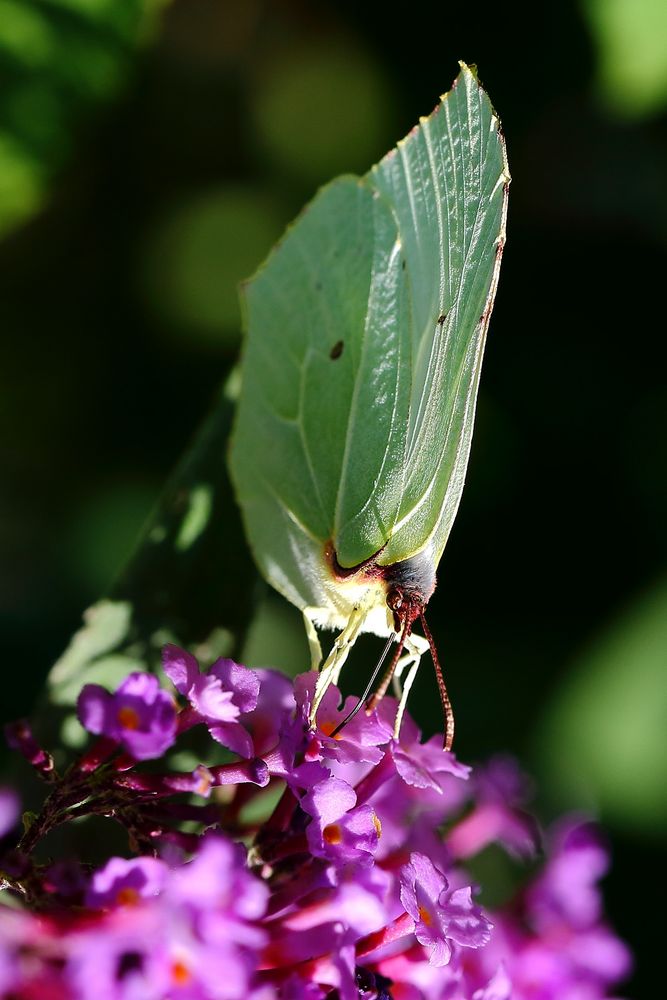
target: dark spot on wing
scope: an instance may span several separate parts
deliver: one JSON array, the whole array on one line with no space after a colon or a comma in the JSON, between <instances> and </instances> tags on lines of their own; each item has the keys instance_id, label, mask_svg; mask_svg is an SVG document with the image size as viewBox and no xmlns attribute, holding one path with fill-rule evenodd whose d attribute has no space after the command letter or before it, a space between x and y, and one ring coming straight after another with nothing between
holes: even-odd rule
<instances>
[{"instance_id":1,"label":"dark spot on wing","mask_svg":"<svg viewBox=\"0 0 667 1000\"><path fill-rule=\"evenodd\" d=\"M344 347L344 342L340 339L332 348L330 352L330 358L333 360L337 360L342 355Z\"/></svg>"},{"instance_id":2,"label":"dark spot on wing","mask_svg":"<svg viewBox=\"0 0 667 1000\"><path fill-rule=\"evenodd\" d=\"M447 316L447 312L442 312L438 318L437 322L438 326L442 327L444 324L446 320Z\"/></svg>"},{"instance_id":3,"label":"dark spot on wing","mask_svg":"<svg viewBox=\"0 0 667 1000\"><path fill-rule=\"evenodd\" d=\"M406 261L407 260L403 259L401 264L402 270L405 270L406 268Z\"/></svg>"}]
</instances>

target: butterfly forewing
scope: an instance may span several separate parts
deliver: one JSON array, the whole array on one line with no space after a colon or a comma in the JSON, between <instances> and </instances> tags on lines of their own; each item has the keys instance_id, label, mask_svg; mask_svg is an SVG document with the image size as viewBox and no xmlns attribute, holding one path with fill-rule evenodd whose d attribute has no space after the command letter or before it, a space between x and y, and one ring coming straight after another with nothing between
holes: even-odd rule
<instances>
[{"instance_id":1,"label":"butterfly forewing","mask_svg":"<svg viewBox=\"0 0 667 1000\"><path fill-rule=\"evenodd\" d=\"M405 254L407 272L412 288L413 367L410 400L410 425L404 464L406 479L397 520L390 543L380 559L388 564L414 555L431 537L438 560L460 499L468 456L482 355L504 236L506 195L509 178L504 143L490 102L471 71L464 69L450 92L429 118L425 119L370 173L374 186L392 204Z\"/></svg>"}]
</instances>

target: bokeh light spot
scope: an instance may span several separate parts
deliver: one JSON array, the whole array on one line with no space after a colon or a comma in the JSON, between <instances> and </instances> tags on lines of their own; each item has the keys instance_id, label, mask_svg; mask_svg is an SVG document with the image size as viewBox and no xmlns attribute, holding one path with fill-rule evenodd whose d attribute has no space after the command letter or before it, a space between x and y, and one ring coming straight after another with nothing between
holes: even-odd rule
<instances>
[{"instance_id":1,"label":"bokeh light spot","mask_svg":"<svg viewBox=\"0 0 667 1000\"><path fill-rule=\"evenodd\" d=\"M662 0L584 0L584 9L596 42L598 51L598 86L606 103L618 114L631 118L644 116L661 110L667 102L667 4Z\"/></svg>"},{"instance_id":2,"label":"bokeh light spot","mask_svg":"<svg viewBox=\"0 0 667 1000\"><path fill-rule=\"evenodd\" d=\"M263 68L254 104L256 126L260 140L273 163L294 175L316 184L344 171L363 171L383 152L386 138L388 96L379 72L367 56L339 40L328 44L290 52Z\"/></svg>"},{"instance_id":3,"label":"bokeh light spot","mask_svg":"<svg viewBox=\"0 0 667 1000\"><path fill-rule=\"evenodd\" d=\"M665 682L665 652L667 648L667 580L661 581L615 622L575 664L548 708L546 721L539 724L539 746L546 777L561 796L562 801L601 813L604 819L636 832L662 835L667 827L667 756L663 750L667 721L667 686Z\"/></svg>"},{"instance_id":4,"label":"bokeh light spot","mask_svg":"<svg viewBox=\"0 0 667 1000\"><path fill-rule=\"evenodd\" d=\"M239 283L251 274L279 236L285 220L279 206L262 191L248 187L229 186L196 198L167 217L156 229L146 248L144 266L145 288L150 304L164 321L166 331L180 335L194 346L228 346L236 343L240 335L241 318L238 294Z\"/></svg>"}]
</instances>

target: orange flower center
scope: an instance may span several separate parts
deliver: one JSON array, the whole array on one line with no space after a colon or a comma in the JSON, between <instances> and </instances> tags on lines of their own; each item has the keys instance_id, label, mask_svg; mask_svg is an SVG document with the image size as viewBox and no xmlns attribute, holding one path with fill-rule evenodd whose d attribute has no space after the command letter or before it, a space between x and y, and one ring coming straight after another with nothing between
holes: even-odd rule
<instances>
[{"instance_id":1,"label":"orange flower center","mask_svg":"<svg viewBox=\"0 0 667 1000\"><path fill-rule=\"evenodd\" d=\"M340 826L337 824L330 824L323 829L323 838L326 843L333 845L341 844L342 838L342 834Z\"/></svg>"},{"instance_id":2,"label":"orange flower center","mask_svg":"<svg viewBox=\"0 0 667 1000\"><path fill-rule=\"evenodd\" d=\"M116 896L116 902L120 905L134 905L139 901L140 896L137 890L131 887L123 887L118 892Z\"/></svg>"},{"instance_id":3,"label":"orange flower center","mask_svg":"<svg viewBox=\"0 0 667 1000\"><path fill-rule=\"evenodd\" d=\"M177 959L173 961L171 968L171 977L175 985L180 986L188 985L192 978L190 970L186 964L181 959Z\"/></svg>"},{"instance_id":4,"label":"orange flower center","mask_svg":"<svg viewBox=\"0 0 667 1000\"><path fill-rule=\"evenodd\" d=\"M117 719L122 728L133 730L139 729L140 719L138 713L132 708L128 706L124 706L118 710Z\"/></svg>"},{"instance_id":5,"label":"orange flower center","mask_svg":"<svg viewBox=\"0 0 667 1000\"><path fill-rule=\"evenodd\" d=\"M330 736L336 727L333 722L326 722L320 725L321 732L326 736ZM333 739L340 740L342 737L342 733L338 733Z\"/></svg>"}]
</instances>

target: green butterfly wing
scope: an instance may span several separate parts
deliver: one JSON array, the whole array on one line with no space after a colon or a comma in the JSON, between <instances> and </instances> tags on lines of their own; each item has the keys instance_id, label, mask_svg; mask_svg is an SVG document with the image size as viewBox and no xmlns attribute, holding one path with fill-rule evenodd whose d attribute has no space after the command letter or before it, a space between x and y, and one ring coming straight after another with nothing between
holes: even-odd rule
<instances>
[{"instance_id":1,"label":"green butterfly wing","mask_svg":"<svg viewBox=\"0 0 667 1000\"><path fill-rule=\"evenodd\" d=\"M245 288L246 339L242 373L242 388L231 452L231 469L252 550L266 578L299 607L345 607L323 552L330 542L341 567L353 567L376 556L379 565L390 565L427 551L435 567L441 555L460 500L469 451L482 355L504 241L508 171L503 139L492 106L471 69L465 66L439 106L363 178L343 177L321 190Z\"/></svg>"}]
</instances>

